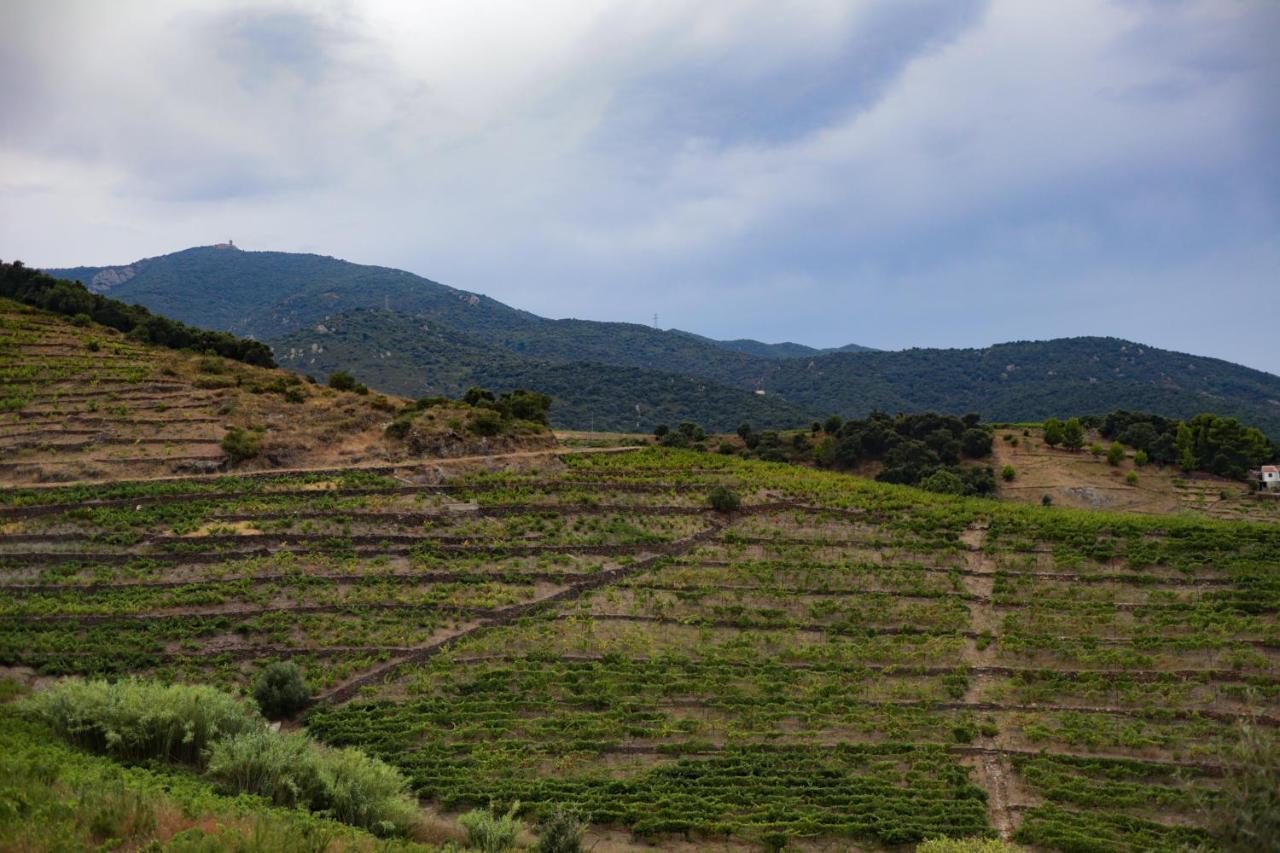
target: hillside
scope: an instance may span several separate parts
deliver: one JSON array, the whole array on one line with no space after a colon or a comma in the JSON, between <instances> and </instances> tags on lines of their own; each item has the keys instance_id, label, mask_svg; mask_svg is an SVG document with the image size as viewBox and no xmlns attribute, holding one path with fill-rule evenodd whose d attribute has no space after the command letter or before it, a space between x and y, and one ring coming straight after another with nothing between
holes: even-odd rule
<instances>
[{"instance_id":1,"label":"hillside","mask_svg":"<svg viewBox=\"0 0 1280 853\"><path fill-rule=\"evenodd\" d=\"M138 674L247 691L271 660L300 664L316 704L299 718L308 733L332 745L355 746L398 767L443 821L472 806L517 802L530 823L559 805L577 808L593 823L585 847L893 849L935 836L1001 835L1043 849L1147 850L1216 849L1213 804L1238 819L1237 777L1277 772L1242 747L1240 723L1252 719L1269 739L1280 722L1280 593L1273 568L1280 527L1236 522L1112 515L940 496L837 474L687 451L647 450L608 455L573 455L534 470L471 474L442 483L354 472L262 479L193 477L174 485L139 482L0 492L1 664L47 676ZM723 515L707 505L717 486L741 496L741 509Z\"/></svg>"},{"instance_id":2,"label":"hillside","mask_svg":"<svg viewBox=\"0 0 1280 853\"><path fill-rule=\"evenodd\" d=\"M353 311L325 317L314 326L274 341L278 363L301 373L321 377L338 370L349 370L371 385L412 397L438 394L459 398L472 385L500 389L526 388L548 394L554 399L550 412L552 425L622 431L637 429L649 432L658 424L693 420L712 429L733 430L744 418L763 427L784 427L812 420L811 414L774 396L761 395L701 379L649 369L593 363L535 358L488 345L433 321L375 309Z\"/></svg>"},{"instance_id":3,"label":"hillside","mask_svg":"<svg viewBox=\"0 0 1280 853\"><path fill-rule=\"evenodd\" d=\"M326 366L352 369L364 381L411 395L428 384L456 388L483 350L488 364L483 381L500 389L535 382L557 398L556 424L587 429L598 406L596 427L635 429L634 405L655 410L665 398L672 418L692 416L722 429L745 419L771 426L800 425L813 412L858 417L873 411L980 412L990 420L1037 421L1047 417L1137 408L1186 418L1204 410L1236 416L1280 438L1280 377L1210 358L1171 352L1119 339L1090 337L1001 344L981 349L925 349L866 351L852 344L832 353L794 344L765 344L751 340L715 341L677 330L665 331L635 324L544 318L398 270L354 264L323 256L209 247L192 249L119 267L51 270L54 274L81 280L93 288L194 324L251 335L280 349L312 349L320 323L351 324L356 320L334 320L355 309L382 309L404 317L383 330L362 321L361 337L343 344L343 364L330 360ZM414 345L403 330L426 322L437 333L435 339ZM764 408L733 391L768 391ZM469 367L439 371L450 360ZM421 350L422 363L415 362L409 351ZM699 380L682 382L662 374Z\"/></svg>"},{"instance_id":4,"label":"hillside","mask_svg":"<svg viewBox=\"0 0 1280 853\"><path fill-rule=\"evenodd\" d=\"M342 392L311 384L290 372L143 343L108 326L71 319L0 299L0 484L169 476L182 473L393 463L423 455L383 434L406 401L377 394ZM449 429L446 422L456 418L465 424L471 416L470 407L451 403L438 410L440 441L418 440L418 447L431 445L431 455L453 456L554 445L550 433L484 436Z\"/></svg>"},{"instance_id":5,"label":"hillside","mask_svg":"<svg viewBox=\"0 0 1280 853\"><path fill-rule=\"evenodd\" d=\"M979 411L990 421L1040 421L1047 417L1105 413L1118 409L1153 411L1184 419L1205 411L1236 417L1280 437L1280 377L1217 359L1172 352L1114 338L1081 337L1039 342L1014 342L981 349L912 349L894 352L844 353L777 362L763 384L768 391L809 409L824 406L845 416L862 416L874 410L890 412L935 411L953 413Z\"/></svg>"},{"instance_id":6,"label":"hillside","mask_svg":"<svg viewBox=\"0 0 1280 853\"><path fill-rule=\"evenodd\" d=\"M1247 483L1198 472L1190 476L1173 466L1135 465L1131 447L1118 465L1109 464L1104 457L1044 445L1043 431L1037 428L997 429L993 461L997 471L1008 464L1016 470L1013 481L998 481L997 492L1002 499L1028 503L1040 503L1046 494L1058 506L1160 515L1191 513L1208 517L1280 522L1280 499L1254 496ZM1085 441L1108 445L1107 439L1091 431ZM1132 482L1125 479L1133 474Z\"/></svg>"}]
</instances>

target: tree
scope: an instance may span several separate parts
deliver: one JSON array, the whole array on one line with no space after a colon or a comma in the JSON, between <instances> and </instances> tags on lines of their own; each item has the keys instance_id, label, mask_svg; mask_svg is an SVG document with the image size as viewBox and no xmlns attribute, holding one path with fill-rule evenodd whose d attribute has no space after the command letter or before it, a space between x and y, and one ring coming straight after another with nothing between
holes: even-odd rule
<instances>
[{"instance_id":1,"label":"tree","mask_svg":"<svg viewBox=\"0 0 1280 853\"><path fill-rule=\"evenodd\" d=\"M654 436L660 439L667 435L670 430L668 424L658 424L654 430Z\"/></svg>"},{"instance_id":2,"label":"tree","mask_svg":"<svg viewBox=\"0 0 1280 853\"><path fill-rule=\"evenodd\" d=\"M965 456L971 459L979 459L991 456L993 441L992 433L986 430L971 427L966 429L962 434L960 439L963 452Z\"/></svg>"},{"instance_id":3,"label":"tree","mask_svg":"<svg viewBox=\"0 0 1280 853\"><path fill-rule=\"evenodd\" d=\"M725 514L737 511L741 506L741 499L737 493L724 486L718 486L708 494L708 502L717 512Z\"/></svg>"},{"instance_id":4,"label":"tree","mask_svg":"<svg viewBox=\"0 0 1280 853\"><path fill-rule=\"evenodd\" d=\"M271 719L279 719L291 716L306 706L310 702L311 694L304 680L302 670L292 661L285 662L273 662L263 669L255 684L253 695L264 715Z\"/></svg>"},{"instance_id":5,"label":"tree","mask_svg":"<svg viewBox=\"0 0 1280 853\"><path fill-rule=\"evenodd\" d=\"M919 487L927 491L940 494L961 495L965 493L965 485L963 480L956 474L944 468L939 468L919 482Z\"/></svg>"},{"instance_id":6,"label":"tree","mask_svg":"<svg viewBox=\"0 0 1280 853\"><path fill-rule=\"evenodd\" d=\"M1177 428L1175 442L1176 457L1178 466L1185 472L1190 472L1196 469L1196 458L1194 450L1194 438L1191 429L1186 423L1180 422Z\"/></svg>"},{"instance_id":7,"label":"tree","mask_svg":"<svg viewBox=\"0 0 1280 853\"><path fill-rule=\"evenodd\" d=\"M1064 441L1064 427L1061 421L1055 418L1048 418L1044 424L1044 442L1050 447L1055 447Z\"/></svg>"},{"instance_id":8,"label":"tree","mask_svg":"<svg viewBox=\"0 0 1280 853\"><path fill-rule=\"evenodd\" d=\"M1113 466L1119 466L1125 458L1126 454L1124 446L1118 442L1112 442L1107 451L1106 456L1108 463Z\"/></svg>"},{"instance_id":9,"label":"tree","mask_svg":"<svg viewBox=\"0 0 1280 853\"><path fill-rule=\"evenodd\" d=\"M1083 426L1079 418L1072 417L1064 424L1062 429L1063 433L1063 445L1070 450L1080 450L1084 445L1085 434Z\"/></svg>"},{"instance_id":10,"label":"tree","mask_svg":"<svg viewBox=\"0 0 1280 853\"><path fill-rule=\"evenodd\" d=\"M496 402L494 393L484 388L473 386L466 391L463 397L463 402L472 406L476 406Z\"/></svg>"},{"instance_id":11,"label":"tree","mask_svg":"<svg viewBox=\"0 0 1280 853\"><path fill-rule=\"evenodd\" d=\"M750 423L744 422L738 426L736 431L737 435L745 441L752 433L752 429Z\"/></svg>"},{"instance_id":12,"label":"tree","mask_svg":"<svg viewBox=\"0 0 1280 853\"><path fill-rule=\"evenodd\" d=\"M833 414L826 419L823 424L823 431L829 435L834 435L840 432L843 425L843 419L838 415Z\"/></svg>"}]
</instances>

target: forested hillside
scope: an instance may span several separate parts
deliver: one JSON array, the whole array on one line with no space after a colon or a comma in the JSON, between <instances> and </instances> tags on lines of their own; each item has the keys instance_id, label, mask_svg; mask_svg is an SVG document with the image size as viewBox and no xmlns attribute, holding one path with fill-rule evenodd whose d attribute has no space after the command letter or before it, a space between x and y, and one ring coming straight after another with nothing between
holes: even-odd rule
<instances>
[{"instance_id":1,"label":"forested hillside","mask_svg":"<svg viewBox=\"0 0 1280 853\"><path fill-rule=\"evenodd\" d=\"M536 389L553 397L551 416L553 425L623 431L652 429L656 424L694 420L714 430L731 430L744 418L765 428L790 426L812 420L812 413L778 398L675 373L575 360L558 361L529 357L491 346L436 323L381 310L358 310L326 318L316 326L276 340L277 356L283 366L321 378L336 370L349 370L371 386L414 397L435 395L458 396L476 385L505 390L517 388Z\"/></svg>"},{"instance_id":2,"label":"forested hillside","mask_svg":"<svg viewBox=\"0 0 1280 853\"><path fill-rule=\"evenodd\" d=\"M90 288L188 322L268 341L285 364L313 374L346 368L367 384L405 394L458 393L477 381L503 391L527 385L556 397L552 420L559 426L623 429L648 428L664 420L695 419L714 429L730 428L745 419L761 427L802 426L813 414L861 417L875 411L934 411L957 415L976 410L991 420L1022 421L1135 408L1187 419L1205 410L1240 418L1280 438L1280 377L1215 359L1176 353L1114 338L1087 337L1001 344L981 349L867 351L852 344L831 352L792 343L767 344L752 340L717 341L677 330L665 331L638 324L548 319L399 270L354 264L329 257L205 247L116 267L52 270ZM356 309L380 309L382 313L356 315Z\"/></svg>"},{"instance_id":3,"label":"forested hillside","mask_svg":"<svg viewBox=\"0 0 1280 853\"><path fill-rule=\"evenodd\" d=\"M769 391L805 407L823 407L847 416L860 416L875 411L936 411L955 414L978 410L989 420L1024 421L1077 414L1103 414L1116 409L1145 410L1185 419L1206 411L1240 418L1275 436L1280 435L1280 377L1217 359L1172 352L1114 338L1082 337L1039 342L1014 342L981 349L912 349L894 352L845 353L779 362L764 384Z\"/></svg>"}]
</instances>

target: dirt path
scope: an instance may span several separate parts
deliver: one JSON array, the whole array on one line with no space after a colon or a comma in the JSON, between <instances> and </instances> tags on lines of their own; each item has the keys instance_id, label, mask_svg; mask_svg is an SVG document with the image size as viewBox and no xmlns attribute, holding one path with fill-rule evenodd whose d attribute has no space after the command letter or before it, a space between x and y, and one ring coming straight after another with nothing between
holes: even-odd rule
<instances>
[{"instance_id":1,"label":"dirt path","mask_svg":"<svg viewBox=\"0 0 1280 853\"><path fill-rule=\"evenodd\" d=\"M558 456L627 453L642 449L637 447L558 447L482 455L422 458L401 462L368 462L336 468L332 465L326 466L268 469L248 471L221 471L209 474L156 476L123 480L116 478L84 480L69 480L52 483L39 483L21 484L21 488L35 491L87 485L125 485L144 482L196 482L204 480L214 480L230 476L249 478L269 477L273 478L307 474L348 472L364 470L406 470L436 466L463 466L486 462ZM20 484L6 484L17 489ZM173 459L156 459L162 463Z\"/></svg>"},{"instance_id":2,"label":"dirt path","mask_svg":"<svg viewBox=\"0 0 1280 853\"><path fill-rule=\"evenodd\" d=\"M982 703L992 676L980 670L993 666L996 658L996 640L1000 625L1000 615L992 603L994 587L994 569L982 550L986 537L986 528L974 526L965 531L960 538L968 547L964 584L971 598L967 604L971 614L971 630L980 638L978 642L965 645L964 661L970 668L969 684L963 699L964 704L975 705ZM1015 813L1011 806L1009 783L1014 771L1007 757L994 751L975 754L965 761L974 769L977 783L987 792L990 821L1002 839L1009 842L1015 830ZM999 736L991 737L980 734L973 740L976 747L987 750L995 750Z\"/></svg>"}]
</instances>

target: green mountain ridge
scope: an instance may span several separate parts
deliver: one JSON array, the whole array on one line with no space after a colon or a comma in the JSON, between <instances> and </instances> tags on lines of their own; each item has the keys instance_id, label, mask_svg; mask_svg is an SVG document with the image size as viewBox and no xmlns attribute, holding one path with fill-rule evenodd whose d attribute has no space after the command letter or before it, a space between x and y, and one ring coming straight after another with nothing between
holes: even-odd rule
<instances>
[{"instance_id":1,"label":"green mountain ridge","mask_svg":"<svg viewBox=\"0 0 1280 853\"><path fill-rule=\"evenodd\" d=\"M812 420L815 414L772 395L761 395L690 376L640 368L579 361L539 359L492 347L427 319L376 309L359 309L325 318L315 326L273 341L280 366L320 378L338 370L349 370L372 387L413 397L444 395L458 398L472 385L508 390L520 387L538 390L554 398L550 414L553 425L617 431L650 430L657 424L693 420L713 430L733 430L744 418L761 428L783 428Z\"/></svg>"},{"instance_id":2,"label":"green mountain ridge","mask_svg":"<svg viewBox=\"0 0 1280 853\"><path fill-rule=\"evenodd\" d=\"M1087 337L1005 343L985 348L878 351L850 345L831 352L793 343L768 344L748 339L717 341L687 332L632 324L543 317L399 270L355 264L326 256L201 247L117 267L50 269L50 274L82 280L92 289L189 323L259 338L272 344L282 364L313 375L346 368L370 385L405 394L456 393L473 383L504 391L521 385L555 396L554 424L576 428L647 429L656 423L695 419L716 430L747 420L759 428L798 425L827 412L856 418L874 411L980 412L990 420L1022 421L1131 408L1187 418L1205 410L1234 416L1280 437L1280 377L1220 360L1173 352L1115 338Z\"/></svg>"}]
</instances>

